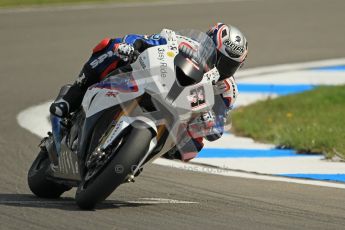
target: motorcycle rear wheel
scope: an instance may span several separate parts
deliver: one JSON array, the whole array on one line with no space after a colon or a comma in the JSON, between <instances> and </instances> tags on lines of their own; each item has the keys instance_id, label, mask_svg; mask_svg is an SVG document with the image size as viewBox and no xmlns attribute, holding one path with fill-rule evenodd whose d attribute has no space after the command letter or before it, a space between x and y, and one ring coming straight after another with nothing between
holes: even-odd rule
<instances>
[{"instance_id":1,"label":"motorcycle rear wheel","mask_svg":"<svg viewBox=\"0 0 345 230\"><path fill-rule=\"evenodd\" d=\"M46 198L56 198L60 197L63 193L71 188L65 185L56 183L54 181L47 179L47 171L50 165L50 161L48 155L48 154L43 147L32 164L28 172L28 183L29 187L33 194L39 197Z\"/></svg>"}]
</instances>

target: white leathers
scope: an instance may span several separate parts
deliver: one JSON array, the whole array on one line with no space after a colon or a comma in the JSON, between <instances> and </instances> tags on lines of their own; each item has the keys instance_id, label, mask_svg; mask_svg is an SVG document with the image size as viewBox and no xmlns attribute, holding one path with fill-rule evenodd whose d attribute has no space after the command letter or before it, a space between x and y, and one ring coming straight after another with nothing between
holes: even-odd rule
<instances>
[{"instance_id":1,"label":"white leathers","mask_svg":"<svg viewBox=\"0 0 345 230\"><path fill-rule=\"evenodd\" d=\"M228 109L232 109L235 102L239 94L237 85L233 76L224 80L217 82L214 88L215 88L216 93L221 94L226 101Z\"/></svg>"}]
</instances>

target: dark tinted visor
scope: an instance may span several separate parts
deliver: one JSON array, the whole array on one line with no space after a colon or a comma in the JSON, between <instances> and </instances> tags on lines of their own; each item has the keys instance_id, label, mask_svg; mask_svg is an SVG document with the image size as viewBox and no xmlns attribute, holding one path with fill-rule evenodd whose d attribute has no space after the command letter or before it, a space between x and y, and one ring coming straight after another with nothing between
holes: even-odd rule
<instances>
[{"instance_id":1,"label":"dark tinted visor","mask_svg":"<svg viewBox=\"0 0 345 230\"><path fill-rule=\"evenodd\" d=\"M234 73L238 70L241 65L241 63L233 60L227 57L220 52L217 52L217 64L216 66L221 76L222 77L218 80L222 80L229 77L234 75Z\"/></svg>"},{"instance_id":2,"label":"dark tinted visor","mask_svg":"<svg viewBox=\"0 0 345 230\"><path fill-rule=\"evenodd\" d=\"M183 53L179 53L174 59L174 63L176 67L176 77L178 81L181 86L188 86L197 83L199 83L202 79L204 72L201 65L197 62L193 62L190 58L184 56Z\"/></svg>"}]
</instances>

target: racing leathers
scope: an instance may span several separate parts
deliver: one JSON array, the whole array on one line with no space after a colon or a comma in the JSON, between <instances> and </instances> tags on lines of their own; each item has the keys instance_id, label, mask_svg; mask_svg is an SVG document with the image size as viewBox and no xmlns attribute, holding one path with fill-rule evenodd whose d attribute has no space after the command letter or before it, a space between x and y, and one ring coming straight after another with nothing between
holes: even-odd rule
<instances>
[{"instance_id":1,"label":"racing leathers","mask_svg":"<svg viewBox=\"0 0 345 230\"><path fill-rule=\"evenodd\" d=\"M92 51L92 55L84 65L77 79L63 96L56 99L50 108L50 112L55 115L61 117L66 117L70 113L75 111L81 104L84 95L88 87L102 80L112 71L117 70L121 73L121 69L128 67L131 61L131 57L134 51L142 52L149 47L167 44L166 40L158 34L148 35L129 34L121 38L116 38L112 39L108 38L103 39ZM205 130L205 138L211 141L220 138L223 132L224 123L226 119L228 112L231 108L237 96L237 87L233 77L231 77L216 83L216 93L222 97L224 103L215 106L214 113L207 113L200 117L197 123L202 125ZM185 161L192 159L203 147L203 137L193 135L193 130L186 130L189 135L180 145L168 153L168 158L178 158Z\"/></svg>"},{"instance_id":2,"label":"racing leathers","mask_svg":"<svg viewBox=\"0 0 345 230\"><path fill-rule=\"evenodd\" d=\"M216 96L222 97L222 100L215 100L215 104L212 109L213 110L203 114L195 119L191 121L187 129L188 135L183 136L178 145L163 156L167 158L172 159L179 159L183 161L188 161L196 157L197 153L204 147L203 140L204 138L209 141L214 141L220 138L223 134L225 125L226 125L230 110L232 109L236 99L238 95L238 91L237 86L235 80L233 76L230 77L216 83L214 87Z\"/></svg>"},{"instance_id":3,"label":"racing leathers","mask_svg":"<svg viewBox=\"0 0 345 230\"><path fill-rule=\"evenodd\" d=\"M82 100L87 88L103 79L111 72L118 68L128 66L130 57L134 50L141 52L149 47L166 44L166 40L157 34L149 36L133 34L129 34L122 38L117 38L113 39L107 38L103 39L92 51L92 55L84 65L77 79L64 96L53 103L50 108L50 112L55 115L61 117L65 117L70 113L75 111L81 104Z\"/></svg>"}]
</instances>

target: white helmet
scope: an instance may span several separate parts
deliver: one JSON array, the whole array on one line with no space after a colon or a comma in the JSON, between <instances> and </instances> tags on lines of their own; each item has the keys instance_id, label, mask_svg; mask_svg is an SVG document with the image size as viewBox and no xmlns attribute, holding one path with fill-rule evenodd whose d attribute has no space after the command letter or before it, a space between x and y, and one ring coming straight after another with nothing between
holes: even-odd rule
<instances>
[{"instance_id":1,"label":"white helmet","mask_svg":"<svg viewBox=\"0 0 345 230\"><path fill-rule=\"evenodd\" d=\"M221 76L220 81L234 75L235 72L241 67L247 56L248 52L248 43L245 37L240 30L235 27L230 25L226 25L222 23L218 23L207 32L207 33L213 40L217 48L217 62L216 66Z\"/></svg>"}]
</instances>

